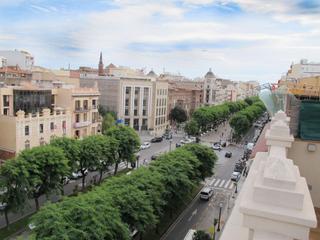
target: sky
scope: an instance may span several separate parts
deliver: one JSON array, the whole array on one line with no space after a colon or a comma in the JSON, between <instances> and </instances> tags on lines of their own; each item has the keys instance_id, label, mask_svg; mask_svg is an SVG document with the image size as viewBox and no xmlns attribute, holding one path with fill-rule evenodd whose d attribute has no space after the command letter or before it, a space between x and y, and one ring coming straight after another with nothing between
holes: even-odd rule
<instances>
[{"instance_id":1,"label":"sky","mask_svg":"<svg viewBox=\"0 0 320 240\"><path fill-rule=\"evenodd\" d=\"M29 51L35 58L35 65L58 69L69 65L73 68L84 66L97 67L100 51L102 51L105 65L112 64L148 70L152 69L158 74L164 71L183 75L192 78L204 76L210 67L218 77L244 81L254 80L262 82L275 82L287 71L291 63L304 58L320 63L320 0L0 0L0 50L16 49Z\"/></svg>"}]
</instances>

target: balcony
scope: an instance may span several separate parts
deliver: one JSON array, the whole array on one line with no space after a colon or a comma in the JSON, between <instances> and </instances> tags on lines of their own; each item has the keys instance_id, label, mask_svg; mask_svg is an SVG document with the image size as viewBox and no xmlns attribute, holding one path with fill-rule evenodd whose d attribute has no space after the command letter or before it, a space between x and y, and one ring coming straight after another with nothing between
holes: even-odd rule
<instances>
[{"instance_id":1,"label":"balcony","mask_svg":"<svg viewBox=\"0 0 320 240\"><path fill-rule=\"evenodd\" d=\"M76 107L74 111L75 113L79 113L88 112L90 109L88 107L84 108L78 107L77 108Z\"/></svg>"},{"instance_id":2,"label":"balcony","mask_svg":"<svg viewBox=\"0 0 320 240\"><path fill-rule=\"evenodd\" d=\"M86 121L82 122L77 122L73 124L74 129L75 128L79 128L86 127L92 124L90 123L92 122Z\"/></svg>"}]
</instances>

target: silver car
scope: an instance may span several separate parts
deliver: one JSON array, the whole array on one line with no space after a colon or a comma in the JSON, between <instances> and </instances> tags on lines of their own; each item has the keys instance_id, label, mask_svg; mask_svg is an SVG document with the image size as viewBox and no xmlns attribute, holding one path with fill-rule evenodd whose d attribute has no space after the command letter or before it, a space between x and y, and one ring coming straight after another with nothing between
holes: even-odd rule
<instances>
[{"instance_id":1,"label":"silver car","mask_svg":"<svg viewBox=\"0 0 320 240\"><path fill-rule=\"evenodd\" d=\"M209 187L205 187L205 189L204 187L200 193L200 199L207 200L208 200L212 197L214 192L213 189L214 188Z\"/></svg>"}]
</instances>

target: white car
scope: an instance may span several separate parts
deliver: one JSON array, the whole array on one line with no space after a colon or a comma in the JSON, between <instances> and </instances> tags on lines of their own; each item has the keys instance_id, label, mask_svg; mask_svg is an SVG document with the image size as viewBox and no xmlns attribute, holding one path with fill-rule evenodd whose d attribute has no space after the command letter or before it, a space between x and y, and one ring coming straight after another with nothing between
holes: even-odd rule
<instances>
[{"instance_id":1,"label":"white car","mask_svg":"<svg viewBox=\"0 0 320 240\"><path fill-rule=\"evenodd\" d=\"M215 150L221 150L222 148L220 144L219 143L216 143L212 144L212 149Z\"/></svg>"},{"instance_id":2,"label":"white car","mask_svg":"<svg viewBox=\"0 0 320 240\"><path fill-rule=\"evenodd\" d=\"M231 181L238 182L240 180L241 174L240 172L233 172L231 176Z\"/></svg>"},{"instance_id":3,"label":"white car","mask_svg":"<svg viewBox=\"0 0 320 240\"><path fill-rule=\"evenodd\" d=\"M213 189L214 188L209 187L205 187L205 189L204 187L200 193L200 199L207 200L208 200L212 197L214 192Z\"/></svg>"},{"instance_id":4,"label":"white car","mask_svg":"<svg viewBox=\"0 0 320 240\"><path fill-rule=\"evenodd\" d=\"M73 172L71 176L70 175L71 179L75 179L82 178L82 174L81 171L77 171L79 172ZM88 174L88 170L87 168L84 172L85 176L86 175Z\"/></svg>"},{"instance_id":5,"label":"white car","mask_svg":"<svg viewBox=\"0 0 320 240\"><path fill-rule=\"evenodd\" d=\"M140 147L141 151L142 150L149 148L150 148L151 145L150 142L144 142Z\"/></svg>"}]
</instances>

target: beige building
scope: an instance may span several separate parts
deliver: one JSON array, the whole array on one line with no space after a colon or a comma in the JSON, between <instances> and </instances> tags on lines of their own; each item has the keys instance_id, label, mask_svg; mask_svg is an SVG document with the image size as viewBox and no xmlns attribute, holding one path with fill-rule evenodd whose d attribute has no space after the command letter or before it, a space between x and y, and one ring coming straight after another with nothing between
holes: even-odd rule
<instances>
[{"instance_id":1,"label":"beige building","mask_svg":"<svg viewBox=\"0 0 320 240\"><path fill-rule=\"evenodd\" d=\"M203 105L203 82L197 81L186 80L178 81L174 81L170 80L169 83L168 92L169 90L168 99L168 114L170 114L170 112L175 106L179 106L185 110L189 116L193 113L195 109Z\"/></svg>"},{"instance_id":2,"label":"beige building","mask_svg":"<svg viewBox=\"0 0 320 240\"><path fill-rule=\"evenodd\" d=\"M66 109L59 109L53 110L52 105L52 91L49 89L40 89L36 87L0 87L0 159L7 159L13 157L22 150L49 143L51 138L55 136L71 136L71 113Z\"/></svg>"},{"instance_id":3,"label":"beige building","mask_svg":"<svg viewBox=\"0 0 320 240\"><path fill-rule=\"evenodd\" d=\"M81 138L89 135L93 135L97 134L101 132L101 119L99 115L98 110L99 98L100 94L97 88L56 88L52 91L54 99L54 108L60 108L60 107L69 109L72 115L71 120L72 136L76 138Z\"/></svg>"},{"instance_id":4,"label":"beige building","mask_svg":"<svg viewBox=\"0 0 320 240\"><path fill-rule=\"evenodd\" d=\"M13 157L22 150L49 143L52 138L57 136L80 137L99 133L101 128L101 120L97 111L99 94L98 89L74 88L63 88L61 85L60 88L41 88L33 85L15 86L7 86L3 85L0 90L0 159L7 159Z\"/></svg>"},{"instance_id":5,"label":"beige building","mask_svg":"<svg viewBox=\"0 0 320 240\"><path fill-rule=\"evenodd\" d=\"M99 90L101 94L100 99L100 105L102 106L107 110L116 112L118 120L118 122L122 122L138 131L147 131L153 135L159 135L163 133L168 125L167 118L167 107L168 85L167 81L158 80L156 76L128 77L98 76L94 74L89 74L81 74L80 81L81 86L92 87L97 82Z\"/></svg>"}]
</instances>

